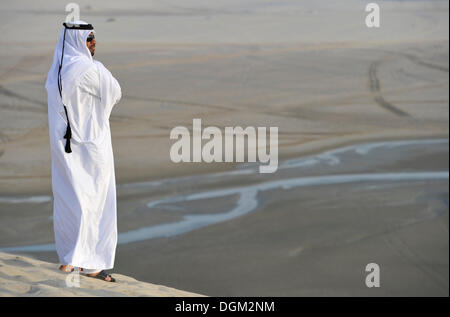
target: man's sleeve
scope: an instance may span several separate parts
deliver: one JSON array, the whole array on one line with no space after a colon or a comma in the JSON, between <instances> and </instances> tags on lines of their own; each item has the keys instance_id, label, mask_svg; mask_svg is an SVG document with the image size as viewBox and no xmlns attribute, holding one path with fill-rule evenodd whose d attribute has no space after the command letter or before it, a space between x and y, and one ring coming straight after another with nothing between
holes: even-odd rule
<instances>
[{"instance_id":1,"label":"man's sleeve","mask_svg":"<svg viewBox=\"0 0 450 317\"><path fill-rule=\"evenodd\" d=\"M102 97L101 96L100 91L100 80L98 71L96 67L91 67L84 73L80 79L79 84L80 89L84 92L92 95L98 98Z\"/></svg>"}]
</instances>

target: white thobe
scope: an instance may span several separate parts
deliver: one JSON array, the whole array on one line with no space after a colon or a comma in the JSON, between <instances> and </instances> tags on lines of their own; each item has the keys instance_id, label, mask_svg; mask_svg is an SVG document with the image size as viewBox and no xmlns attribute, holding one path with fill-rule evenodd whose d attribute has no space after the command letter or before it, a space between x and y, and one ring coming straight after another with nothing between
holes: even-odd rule
<instances>
[{"instance_id":1,"label":"white thobe","mask_svg":"<svg viewBox=\"0 0 450 317\"><path fill-rule=\"evenodd\" d=\"M73 65L76 75L70 74L70 68L63 76L63 101L67 108L72 131L71 148L73 153L66 153L64 147L66 141L63 137L67 126L67 122L59 94L55 87L48 89L49 111L49 127L52 163L52 187L54 199L54 227L56 248L61 263L98 271L113 268L117 241L116 195L114 165L109 119L112 108L121 99L121 90L117 81L100 62L92 61Z\"/></svg>"}]
</instances>

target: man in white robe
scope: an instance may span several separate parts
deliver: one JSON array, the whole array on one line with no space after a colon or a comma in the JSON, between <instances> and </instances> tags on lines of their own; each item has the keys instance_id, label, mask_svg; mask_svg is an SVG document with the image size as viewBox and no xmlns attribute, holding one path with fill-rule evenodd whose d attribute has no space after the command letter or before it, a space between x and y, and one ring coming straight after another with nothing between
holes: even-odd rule
<instances>
[{"instance_id":1,"label":"man in white robe","mask_svg":"<svg viewBox=\"0 0 450 317\"><path fill-rule=\"evenodd\" d=\"M79 267L85 274L111 282L115 281L113 277L103 271L113 269L117 239L116 195L114 165L109 119L112 108L121 99L121 89L117 81L101 63L93 59L96 43L93 29L63 28L55 50L53 63L48 74L46 85L48 97L48 110L52 173L52 187L54 199L53 213L56 249L61 263L61 270L68 272ZM87 23L79 20L70 25L86 27Z\"/></svg>"}]
</instances>

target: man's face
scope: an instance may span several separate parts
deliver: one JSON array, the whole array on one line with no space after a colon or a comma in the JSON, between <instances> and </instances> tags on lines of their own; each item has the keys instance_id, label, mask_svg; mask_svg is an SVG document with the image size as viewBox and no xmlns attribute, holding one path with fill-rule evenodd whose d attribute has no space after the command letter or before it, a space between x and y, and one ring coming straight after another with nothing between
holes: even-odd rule
<instances>
[{"instance_id":1,"label":"man's face","mask_svg":"<svg viewBox=\"0 0 450 317\"><path fill-rule=\"evenodd\" d=\"M96 41L94 37L94 33L92 31L88 36L86 44L92 56L94 56L95 51Z\"/></svg>"}]
</instances>

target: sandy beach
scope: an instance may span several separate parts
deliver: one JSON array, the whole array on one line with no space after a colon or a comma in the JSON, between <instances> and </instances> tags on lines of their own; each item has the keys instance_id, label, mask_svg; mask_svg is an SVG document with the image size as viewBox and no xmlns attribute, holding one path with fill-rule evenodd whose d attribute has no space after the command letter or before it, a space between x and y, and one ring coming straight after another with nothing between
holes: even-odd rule
<instances>
[{"instance_id":1,"label":"sandy beach","mask_svg":"<svg viewBox=\"0 0 450 317\"><path fill-rule=\"evenodd\" d=\"M236 1L191 1L138 1L129 6L116 1L79 1L81 18L95 25L97 42L96 57L116 76L122 88L122 101L112 110L111 125L117 183L119 241L114 272L145 282L209 296L449 296L448 178L449 86L448 1L379 1L382 12L380 29L366 28L364 1ZM3 261L12 261L15 253L32 266L41 265L55 280L60 272L51 273L58 261L54 247L50 158L45 81L60 28L66 14L60 1L47 1L41 4L17 1L0 4L3 35L0 51L0 246ZM276 174L258 174L258 163L173 163L170 159L170 130L178 125L192 129L192 119L201 117L203 126L279 127L279 164ZM375 262L381 268L381 288L365 287L365 265ZM1 288L0 296L26 294L15 290L14 279L1 264L0 277L12 284ZM29 295L51 296L52 292L40 291ZM168 290L150 296L172 296ZM107 290L99 296L116 296ZM119 292L123 296L139 294Z\"/></svg>"}]
</instances>

